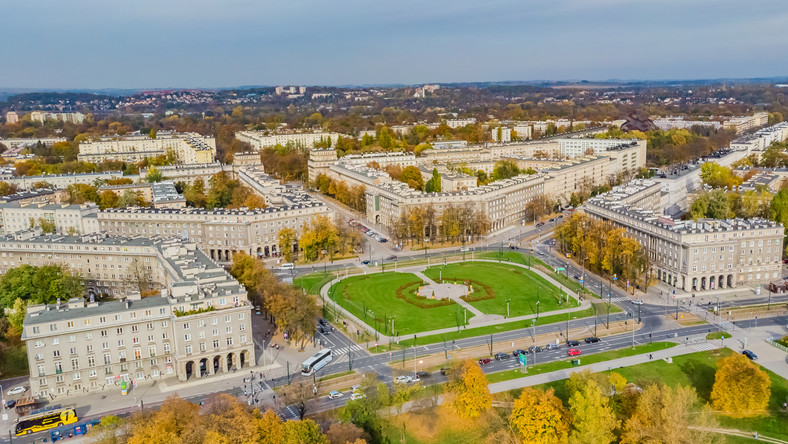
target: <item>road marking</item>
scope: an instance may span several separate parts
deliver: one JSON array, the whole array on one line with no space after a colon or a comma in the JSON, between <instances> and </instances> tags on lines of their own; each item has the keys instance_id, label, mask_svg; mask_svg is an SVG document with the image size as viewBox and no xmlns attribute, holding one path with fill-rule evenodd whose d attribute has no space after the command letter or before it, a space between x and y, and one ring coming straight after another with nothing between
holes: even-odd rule
<instances>
[{"instance_id":1,"label":"road marking","mask_svg":"<svg viewBox=\"0 0 788 444\"><path fill-rule=\"evenodd\" d=\"M338 355L346 354L347 353L351 351L362 351L363 353L364 349L363 348L357 345L352 345L348 347L344 347L334 350L333 349L333 354Z\"/></svg>"}]
</instances>

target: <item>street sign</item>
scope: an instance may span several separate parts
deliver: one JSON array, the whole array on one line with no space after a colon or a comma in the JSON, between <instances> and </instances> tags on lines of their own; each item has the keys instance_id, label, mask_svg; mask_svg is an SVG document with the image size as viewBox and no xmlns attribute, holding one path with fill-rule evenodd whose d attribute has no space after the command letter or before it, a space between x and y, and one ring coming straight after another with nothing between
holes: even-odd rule
<instances>
[{"instance_id":1,"label":"street sign","mask_svg":"<svg viewBox=\"0 0 788 444\"><path fill-rule=\"evenodd\" d=\"M566 269L563 267L558 267L554 270L557 271L563 271Z\"/></svg>"},{"instance_id":2,"label":"street sign","mask_svg":"<svg viewBox=\"0 0 788 444\"><path fill-rule=\"evenodd\" d=\"M518 356L519 361L522 365L527 366L527 355L524 353L520 353Z\"/></svg>"}]
</instances>

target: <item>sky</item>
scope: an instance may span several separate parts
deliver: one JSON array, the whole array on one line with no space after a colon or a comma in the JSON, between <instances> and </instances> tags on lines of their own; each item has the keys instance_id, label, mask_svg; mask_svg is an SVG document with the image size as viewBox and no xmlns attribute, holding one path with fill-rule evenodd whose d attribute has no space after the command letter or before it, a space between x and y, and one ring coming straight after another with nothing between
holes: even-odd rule
<instances>
[{"instance_id":1,"label":"sky","mask_svg":"<svg viewBox=\"0 0 788 444\"><path fill-rule=\"evenodd\" d=\"M403 84L528 80L561 80L743 78L788 75L788 11L783 0L474 0L187 0L145 0L123 1L89 0L49 0L27 1L0 0L0 87L39 88L212 88L248 85L336 85Z\"/></svg>"}]
</instances>

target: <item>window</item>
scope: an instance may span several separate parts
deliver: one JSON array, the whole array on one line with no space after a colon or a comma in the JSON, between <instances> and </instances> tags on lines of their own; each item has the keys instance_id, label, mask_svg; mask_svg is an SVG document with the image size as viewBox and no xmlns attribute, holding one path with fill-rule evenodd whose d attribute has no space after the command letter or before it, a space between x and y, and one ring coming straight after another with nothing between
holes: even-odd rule
<instances>
[{"instance_id":1,"label":"window","mask_svg":"<svg viewBox=\"0 0 788 444\"><path fill-rule=\"evenodd\" d=\"M118 340L118 347L125 347L125 341L121 339L122 340Z\"/></svg>"},{"instance_id":2,"label":"window","mask_svg":"<svg viewBox=\"0 0 788 444\"><path fill-rule=\"evenodd\" d=\"M69 338L69 342L72 342L70 343L76 342L76 335L70 335Z\"/></svg>"},{"instance_id":3,"label":"window","mask_svg":"<svg viewBox=\"0 0 788 444\"><path fill-rule=\"evenodd\" d=\"M212 331L212 336L218 336L218 329L214 328Z\"/></svg>"},{"instance_id":4,"label":"window","mask_svg":"<svg viewBox=\"0 0 788 444\"><path fill-rule=\"evenodd\" d=\"M70 354L72 355L76 355L77 353L77 349L75 347L71 347L73 348L70 348Z\"/></svg>"},{"instance_id":5,"label":"window","mask_svg":"<svg viewBox=\"0 0 788 444\"><path fill-rule=\"evenodd\" d=\"M205 338L205 333L204 331L200 331L199 334L199 338L201 339Z\"/></svg>"},{"instance_id":6,"label":"window","mask_svg":"<svg viewBox=\"0 0 788 444\"><path fill-rule=\"evenodd\" d=\"M225 322L231 322L231 317L230 315L226 315L225 318Z\"/></svg>"},{"instance_id":7,"label":"window","mask_svg":"<svg viewBox=\"0 0 788 444\"><path fill-rule=\"evenodd\" d=\"M116 333L119 335L123 334L123 329L124 328L120 327L116 329Z\"/></svg>"},{"instance_id":8,"label":"window","mask_svg":"<svg viewBox=\"0 0 788 444\"><path fill-rule=\"evenodd\" d=\"M238 316L238 320L244 320L245 318L245 314L243 313L239 313Z\"/></svg>"},{"instance_id":9,"label":"window","mask_svg":"<svg viewBox=\"0 0 788 444\"><path fill-rule=\"evenodd\" d=\"M75 358L71 360L71 365L73 370L79 369L79 360Z\"/></svg>"},{"instance_id":10,"label":"window","mask_svg":"<svg viewBox=\"0 0 788 444\"><path fill-rule=\"evenodd\" d=\"M95 367L95 357L91 355L91 356L88 357L88 367Z\"/></svg>"},{"instance_id":11,"label":"window","mask_svg":"<svg viewBox=\"0 0 788 444\"><path fill-rule=\"evenodd\" d=\"M93 351L93 346L94 345L90 344L86 346L86 350L88 353L92 353Z\"/></svg>"},{"instance_id":12,"label":"window","mask_svg":"<svg viewBox=\"0 0 788 444\"><path fill-rule=\"evenodd\" d=\"M192 353L192 347L191 345L187 345L185 348L185 353L188 355Z\"/></svg>"},{"instance_id":13,"label":"window","mask_svg":"<svg viewBox=\"0 0 788 444\"><path fill-rule=\"evenodd\" d=\"M165 354L169 354L170 352L170 345L169 343L165 343L163 346L164 352Z\"/></svg>"},{"instance_id":14,"label":"window","mask_svg":"<svg viewBox=\"0 0 788 444\"><path fill-rule=\"evenodd\" d=\"M138 326L136 325L132 325L131 330L134 333L138 331Z\"/></svg>"},{"instance_id":15,"label":"window","mask_svg":"<svg viewBox=\"0 0 788 444\"><path fill-rule=\"evenodd\" d=\"M76 372L74 373L72 378L74 381L79 380L81 379L81 375L80 372Z\"/></svg>"},{"instance_id":16,"label":"window","mask_svg":"<svg viewBox=\"0 0 788 444\"><path fill-rule=\"evenodd\" d=\"M226 326L226 332L227 334L232 333L232 327L230 326Z\"/></svg>"},{"instance_id":17,"label":"window","mask_svg":"<svg viewBox=\"0 0 788 444\"><path fill-rule=\"evenodd\" d=\"M232 346L233 344L233 338L231 337L227 337L226 340L226 342L228 346Z\"/></svg>"},{"instance_id":18,"label":"window","mask_svg":"<svg viewBox=\"0 0 788 444\"><path fill-rule=\"evenodd\" d=\"M219 340L217 339L213 341L213 347L215 348L219 348Z\"/></svg>"},{"instance_id":19,"label":"window","mask_svg":"<svg viewBox=\"0 0 788 444\"><path fill-rule=\"evenodd\" d=\"M186 341L190 341L191 339L191 335L189 334L185 334L184 336L184 340Z\"/></svg>"},{"instance_id":20,"label":"window","mask_svg":"<svg viewBox=\"0 0 788 444\"><path fill-rule=\"evenodd\" d=\"M60 356L60 351L58 350L54 350L53 353L54 358L59 358Z\"/></svg>"},{"instance_id":21,"label":"window","mask_svg":"<svg viewBox=\"0 0 788 444\"><path fill-rule=\"evenodd\" d=\"M183 328L184 330L188 330L190 327L189 323L188 322L183 324Z\"/></svg>"},{"instance_id":22,"label":"window","mask_svg":"<svg viewBox=\"0 0 788 444\"><path fill-rule=\"evenodd\" d=\"M107 330L101 330L101 337L107 337L108 335L108 334Z\"/></svg>"}]
</instances>

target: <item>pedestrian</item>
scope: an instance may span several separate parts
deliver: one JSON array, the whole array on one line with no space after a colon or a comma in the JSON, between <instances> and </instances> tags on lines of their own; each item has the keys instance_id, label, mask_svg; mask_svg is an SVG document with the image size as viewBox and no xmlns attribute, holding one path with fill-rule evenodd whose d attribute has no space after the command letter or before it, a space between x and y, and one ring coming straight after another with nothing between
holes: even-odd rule
<instances>
[{"instance_id":1,"label":"pedestrian","mask_svg":"<svg viewBox=\"0 0 788 444\"><path fill-rule=\"evenodd\" d=\"M649 360L652 360L653 359L653 355L651 354L649 354Z\"/></svg>"}]
</instances>

